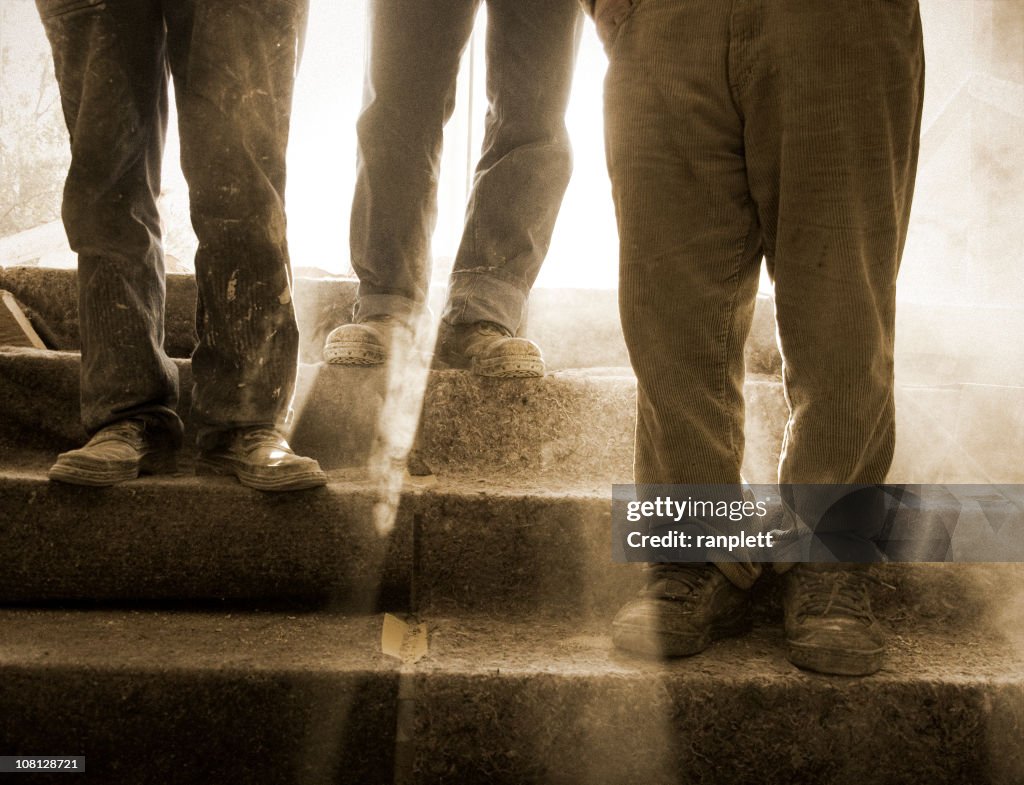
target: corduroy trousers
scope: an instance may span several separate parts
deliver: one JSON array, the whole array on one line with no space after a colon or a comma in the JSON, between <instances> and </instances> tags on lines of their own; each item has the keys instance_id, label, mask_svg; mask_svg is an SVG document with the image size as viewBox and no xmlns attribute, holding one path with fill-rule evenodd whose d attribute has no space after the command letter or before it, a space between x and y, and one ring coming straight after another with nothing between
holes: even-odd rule
<instances>
[{"instance_id":1,"label":"corduroy trousers","mask_svg":"<svg viewBox=\"0 0 1024 785\"><path fill-rule=\"evenodd\" d=\"M917 165L924 78L922 29L916 0L636 0L609 45L610 64L606 79L606 141L621 242L620 310L628 349L638 382L635 482L640 483L739 483L744 447L743 346L750 327L763 257L774 285L778 340L784 363L783 380L789 409L779 469L781 483L882 483L891 464L895 440L893 352L896 279L906 236Z\"/></svg>"}]
</instances>

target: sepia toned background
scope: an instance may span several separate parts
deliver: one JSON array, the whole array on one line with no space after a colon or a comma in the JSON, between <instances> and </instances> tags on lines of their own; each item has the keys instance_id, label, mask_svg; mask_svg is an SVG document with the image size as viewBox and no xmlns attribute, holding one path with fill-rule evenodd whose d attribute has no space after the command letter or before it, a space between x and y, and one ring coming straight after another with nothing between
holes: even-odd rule
<instances>
[{"instance_id":1,"label":"sepia toned background","mask_svg":"<svg viewBox=\"0 0 1024 785\"><path fill-rule=\"evenodd\" d=\"M879 677L857 681L799 674L785 660L776 585L765 575L753 633L692 660L667 665L626 659L611 648L610 616L639 586L639 574L609 562L606 516L610 483L629 479L635 398L615 311L617 239L603 154L601 92L606 60L588 21L568 119L577 163L530 318L552 371L544 380L494 383L454 371L424 380L417 476L387 539L375 529L376 497L348 479L342 458L360 457L383 432L417 430L382 406L382 376L315 364L320 350L309 329L293 444L337 460L331 487L318 497L269 500L232 483L180 473L82 493L45 480L55 453L84 441L78 418L73 274L28 268L74 268L58 215L68 150L48 48L32 0L0 0L0 281L64 332L59 351L0 351L0 639L0 744L35 753L85 751L106 782L167 783L169 770L200 782L281 782L272 773L295 771L295 781L407 782L678 782L682 770L700 782L980 782L1016 785L1024 781L1024 591L1020 565L888 565L876 586L876 612L894 632L889 663ZM1024 212L1024 0L921 0L929 72L917 193L899 289L897 365L899 432L894 482L1024 484L1024 283L1022 223ZM300 276L350 275L347 234L365 45L364 0L315 0L296 98L289 166L290 247ZM447 130L434 273L440 283L455 251L484 117L482 15L460 76L456 113ZM772 482L786 408L767 299L748 347L747 422L748 481ZM188 273L194 249L172 118L163 197L169 270ZM168 349L185 375L194 338L188 276L178 275L169 284ZM295 286L300 322L309 327L316 306L353 288L347 281L323 280ZM328 599L330 612L251 610L306 595ZM389 647L381 609L414 614ZM1000 531L1011 558L1020 528ZM978 510L969 509L962 523L988 527Z\"/></svg>"}]
</instances>

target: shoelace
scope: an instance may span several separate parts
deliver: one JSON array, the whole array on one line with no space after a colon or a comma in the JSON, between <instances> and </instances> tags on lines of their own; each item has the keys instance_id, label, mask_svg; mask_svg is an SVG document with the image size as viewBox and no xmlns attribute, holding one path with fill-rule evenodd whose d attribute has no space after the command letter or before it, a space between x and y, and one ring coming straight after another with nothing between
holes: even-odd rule
<instances>
[{"instance_id":1,"label":"shoelace","mask_svg":"<svg viewBox=\"0 0 1024 785\"><path fill-rule=\"evenodd\" d=\"M99 433L95 435L99 437L99 441L117 440L127 442L131 444L136 444L142 439L145 432L145 424L139 420L127 419L111 425L105 428Z\"/></svg>"},{"instance_id":2,"label":"shoelace","mask_svg":"<svg viewBox=\"0 0 1024 785\"><path fill-rule=\"evenodd\" d=\"M650 565L647 569L648 577L647 585L643 592L644 596L657 598L682 599L693 596L709 577L707 565L667 563Z\"/></svg>"},{"instance_id":3,"label":"shoelace","mask_svg":"<svg viewBox=\"0 0 1024 785\"><path fill-rule=\"evenodd\" d=\"M843 615L869 622L873 620L867 595L867 582L878 580L864 571L818 571L802 570L796 575L801 587L799 616L827 616L831 614Z\"/></svg>"},{"instance_id":4,"label":"shoelace","mask_svg":"<svg viewBox=\"0 0 1024 785\"><path fill-rule=\"evenodd\" d=\"M255 428L244 432L243 437L247 447L251 448L265 442L270 442L275 446L279 446L284 438L278 432L271 428Z\"/></svg>"},{"instance_id":5,"label":"shoelace","mask_svg":"<svg viewBox=\"0 0 1024 785\"><path fill-rule=\"evenodd\" d=\"M477 332L483 335L497 335L505 337L511 337L512 333L497 323L486 321L482 321L477 324Z\"/></svg>"}]
</instances>

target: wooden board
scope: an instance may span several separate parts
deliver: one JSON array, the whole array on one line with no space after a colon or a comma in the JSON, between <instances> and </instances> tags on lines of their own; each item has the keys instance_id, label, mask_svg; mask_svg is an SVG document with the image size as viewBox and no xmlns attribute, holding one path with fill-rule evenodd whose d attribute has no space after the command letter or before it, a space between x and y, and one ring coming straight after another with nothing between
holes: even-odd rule
<instances>
[{"instance_id":1,"label":"wooden board","mask_svg":"<svg viewBox=\"0 0 1024 785\"><path fill-rule=\"evenodd\" d=\"M13 294L4 290L0 290L0 346L32 347L45 350L45 345L38 335Z\"/></svg>"}]
</instances>

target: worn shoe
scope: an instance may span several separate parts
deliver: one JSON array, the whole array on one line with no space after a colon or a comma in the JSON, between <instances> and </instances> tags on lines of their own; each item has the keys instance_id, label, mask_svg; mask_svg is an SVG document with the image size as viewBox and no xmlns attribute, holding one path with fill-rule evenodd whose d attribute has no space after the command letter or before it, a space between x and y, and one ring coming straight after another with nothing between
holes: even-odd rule
<instances>
[{"instance_id":1,"label":"worn shoe","mask_svg":"<svg viewBox=\"0 0 1024 785\"><path fill-rule=\"evenodd\" d=\"M822 673L844 675L866 675L876 672L881 666L884 653L885 636L871 609L868 591L869 574L865 567L830 564L798 564L786 573L783 600L788 659L796 666Z\"/></svg>"},{"instance_id":2,"label":"worn shoe","mask_svg":"<svg viewBox=\"0 0 1024 785\"><path fill-rule=\"evenodd\" d=\"M196 467L196 474L235 476L243 485L265 491L289 491L306 489L325 485L328 479L316 460L295 454L282 435L273 429L266 427L238 428L225 434L222 443L216 447L201 451Z\"/></svg>"},{"instance_id":3,"label":"worn shoe","mask_svg":"<svg viewBox=\"0 0 1024 785\"><path fill-rule=\"evenodd\" d=\"M323 356L327 363L348 366L371 366L383 364L387 361L396 332L406 329L400 320L388 315L382 315L369 318L362 322L343 325L331 330L325 341Z\"/></svg>"},{"instance_id":4,"label":"worn shoe","mask_svg":"<svg viewBox=\"0 0 1024 785\"><path fill-rule=\"evenodd\" d=\"M613 620L613 642L617 648L659 657L689 656L703 651L716 639L740 634L749 629L747 593L733 585L716 567L704 564L655 564L648 567L648 583L636 598L621 608Z\"/></svg>"},{"instance_id":5,"label":"worn shoe","mask_svg":"<svg viewBox=\"0 0 1024 785\"><path fill-rule=\"evenodd\" d=\"M538 378L544 376L545 366L540 349L535 343L523 338L514 337L510 331L495 323L484 321L461 325L452 325L443 322L438 340L436 365L443 368L469 369L477 375L496 378Z\"/></svg>"},{"instance_id":6,"label":"worn shoe","mask_svg":"<svg viewBox=\"0 0 1024 785\"><path fill-rule=\"evenodd\" d=\"M165 430L143 419L129 418L112 424L100 430L81 448L60 454L47 474L51 480L80 485L102 487L133 479L143 473L174 472L176 468L174 441Z\"/></svg>"}]
</instances>

